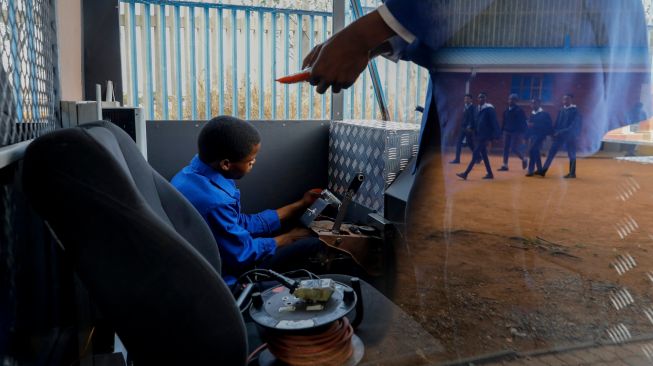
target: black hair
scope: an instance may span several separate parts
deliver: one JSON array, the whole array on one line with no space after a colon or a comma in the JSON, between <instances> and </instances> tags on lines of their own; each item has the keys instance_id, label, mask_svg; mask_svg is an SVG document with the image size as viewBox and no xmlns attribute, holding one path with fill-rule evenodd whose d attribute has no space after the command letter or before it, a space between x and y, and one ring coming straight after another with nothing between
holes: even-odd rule
<instances>
[{"instance_id":1,"label":"black hair","mask_svg":"<svg viewBox=\"0 0 653 366\"><path fill-rule=\"evenodd\" d=\"M255 127L249 122L230 116L219 116L210 120L202 129L198 138L198 149L199 157L204 163L209 164L227 159L233 162L238 162L246 158L252 151L254 146L260 143L261 139L259 134Z\"/></svg>"},{"instance_id":2,"label":"black hair","mask_svg":"<svg viewBox=\"0 0 653 366\"><path fill-rule=\"evenodd\" d=\"M487 93L483 91L479 93L478 96L481 96L482 95L486 97L487 99Z\"/></svg>"},{"instance_id":3,"label":"black hair","mask_svg":"<svg viewBox=\"0 0 653 366\"><path fill-rule=\"evenodd\" d=\"M566 93L562 96L566 96L572 99L574 99L574 94L572 93Z\"/></svg>"},{"instance_id":4,"label":"black hair","mask_svg":"<svg viewBox=\"0 0 653 366\"><path fill-rule=\"evenodd\" d=\"M473 98L472 94L468 93L467 93L463 96L471 98L473 99Z\"/></svg>"}]
</instances>

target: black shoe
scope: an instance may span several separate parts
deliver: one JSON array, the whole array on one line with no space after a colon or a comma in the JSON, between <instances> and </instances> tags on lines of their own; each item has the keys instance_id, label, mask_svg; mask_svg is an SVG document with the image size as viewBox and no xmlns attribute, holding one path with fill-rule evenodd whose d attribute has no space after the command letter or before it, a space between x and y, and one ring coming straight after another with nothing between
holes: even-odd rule
<instances>
[{"instance_id":1,"label":"black shoe","mask_svg":"<svg viewBox=\"0 0 653 366\"><path fill-rule=\"evenodd\" d=\"M562 178L569 179L575 179L576 177L576 175L571 173L570 173L566 175Z\"/></svg>"},{"instance_id":2,"label":"black shoe","mask_svg":"<svg viewBox=\"0 0 653 366\"><path fill-rule=\"evenodd\" d=\"M522 159L522 169L525 170L527 168L528 164L528 163L527 159L523 158L525 159Z\"/></svg>"},{"instance_id":3,"label":"black shoe","mask_svg":"<svg viewBox=\"0 0 653 366\"><path fill-rule=\"evenodd\" d=\"M468 179L467 178L467 174L465 173L456 173L456 177L457 176L463 179L464 180Z\"/></svg>"},{"instance_id":4,"label":"black shoe","mask_svg":"<svg viewBox=\"0 0 653 366\"><path fill-rule=\"evenodd\" d=\"M460 164L460 160L456 159L453 160L448 163L453 164Z\"/></svg>"},{"instance_id":5,"label":"black shoe","mask_svg":"<svg viewBox=\"0 0 653 366\"><path fill-rule=\"evenodd\" d=\"M543 170L539 170L534 173L536 175L538 175L542 177L545 177L547 170L545 169L541 169Z\"/></svg>"},{"instance_id":6,"label":"black shoe","mask_svg":"<svg viewBox=\"0 0 653 366\"><path fill-rule=\"evenodd\" d=\"M529 177L533 177L535 174L533 172L529 172L524 176Z\"/></svg>"},{"instance_id":7,"label":"black shoe","mask_svg":"<svg viewBox=\"0 0 653 366\"><path fill-rule=\"evenodd\" d=\"M492 179L494 178L493 174L489 174L485 175L482 179L483 179L487 180Z\"/></svg>"},{"instance_id":8,"label":"black shoe","mask_svg":"<svg viewBox=\"0 0 653 366\"><path fill-rule=\"evenodd\" d=\"M499 171L507 171L510 169L506 166L505 165L501 166L498 170Z\"/></svg>"}]
</instances>

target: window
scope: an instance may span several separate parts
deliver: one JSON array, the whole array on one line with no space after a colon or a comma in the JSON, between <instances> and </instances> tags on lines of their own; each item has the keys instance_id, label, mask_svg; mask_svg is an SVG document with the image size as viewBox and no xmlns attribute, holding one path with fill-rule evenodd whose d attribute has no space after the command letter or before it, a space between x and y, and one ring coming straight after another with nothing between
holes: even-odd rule
<instances>
[{"instance_id":1,"label":"window","mask_svg":"<svg viewBox=\"0 0 653 366\"><path fill-rule=\"evenodd\" d=\"M542 100L542 102L547 102L551 101L552 95L552 75L512 75L511 92L519 95L520 99L527 100L534 98L538 98Z\"/></svg>"}]
</instances>

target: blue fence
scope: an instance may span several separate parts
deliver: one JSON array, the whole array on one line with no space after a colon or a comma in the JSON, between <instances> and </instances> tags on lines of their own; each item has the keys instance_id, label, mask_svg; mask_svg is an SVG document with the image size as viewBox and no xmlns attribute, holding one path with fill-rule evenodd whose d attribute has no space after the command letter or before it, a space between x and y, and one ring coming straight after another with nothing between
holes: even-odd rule
<instances>
[{"instance_id":1,"label":"blue fence","mask_svg":"<svg viewBox=\"0 0 653 366\"><path fill-rule=\"evenodd\" d=\"M125 103L143 107L148 119L201 119L220 114L234 115L248 119L329 119L332 97L315 93L313 88L306 85L281 85L273 81L279 76L299 71L304 56L317 44L321 43L332 34L331 12L222 4L155 0L121 0L120 15L124 95ZM402 62L396 64L379 58L378 68L391 119L398 121L416 121L420 116L416 115L415 106L423 104L428 74L413 64ZM344 118L380 119L380 112L375 99L370 76L367 69L354 86L345 92Z\"/></svg>"}]
</instances>

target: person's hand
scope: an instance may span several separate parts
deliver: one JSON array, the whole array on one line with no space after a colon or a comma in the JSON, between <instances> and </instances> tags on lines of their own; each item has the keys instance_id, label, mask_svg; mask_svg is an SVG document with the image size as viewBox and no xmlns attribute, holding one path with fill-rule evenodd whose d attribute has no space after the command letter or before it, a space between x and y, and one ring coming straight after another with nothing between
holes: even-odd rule
<instances>
[{"instance_id":1,"label":"person's hand","mask_svg":"<svg viewBox=\"0 0 653 366\"><path fill-rule=\"evenodd\" d=\"M361 72L363 72L369 60L369 51L351 30L346 29L336 34L324 43L315 47L304 60L304 67L311 67L310 85L316 86L317 93L323 94L331 86L333 93L338 93L342 89L347 89L354 83Z\"/></svg>"},{"instance_id":2,"label":"person's hand","mask_svg":"<svg viewBox=\"0 0 653 366\"><path fill-rule=\"evenodd\" d=\"M289 245L298 240L312 236L312 231L306 228L302 227L298 227L292 229L289 231L274 238L276 242L277 247L280 248Z\"/></svg>"},{"instance_id":3,"label":"person's hand","mask_svg":"<svg viewBox=\"0 0 653 366\"><path fill-rule=\"evenodd\" d=\"M303 61L303 68L311 68L310 84L316 86L316 91L322 95L330 86L335 94L342 90L350 87L365 68L369 60L371 51L380 44L395 34L380 16L376 10L369 14L365 15L334 35L325 42L312 49Z\"/></svg>"},{"instance_id":4,"label":"person's hand","mask_svg":"<svg viewBox=\"0 0 653 366\"><path fill-rule=\"evenodd\" d=\"M320 43L313 48L304 59L302 65L302 69L306 69L312 66L320 52L322 48L323 44L324 43Z\"/></svg>"},{"instance_id":5,"label":"person's hand","mask_svg":"<svg viewBox=\"0 0 653 366\"><path fill-rule=\"evenodd\" d=\"M306 192L303 196L301 200L303 206L306 208L310 207L320 196L322 191L322 189L316 188L317 189L312 189Z\"/></svg>"}]
</instances>

